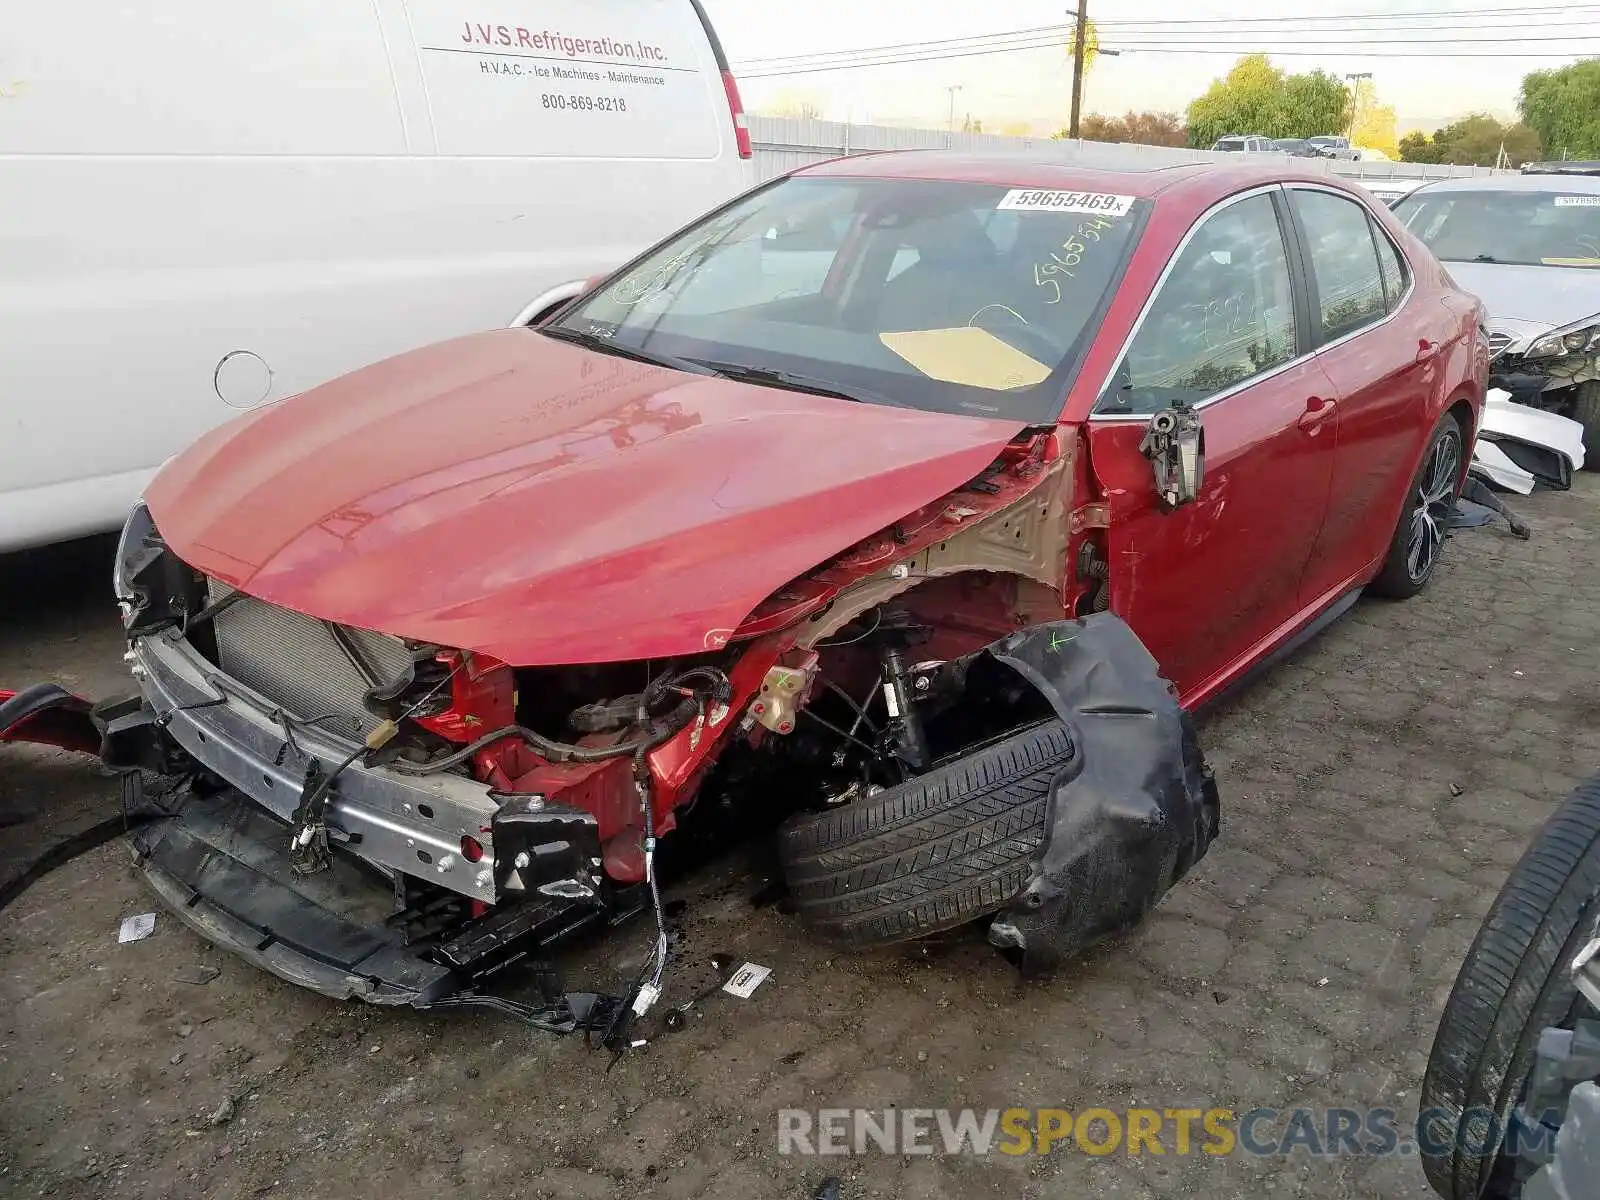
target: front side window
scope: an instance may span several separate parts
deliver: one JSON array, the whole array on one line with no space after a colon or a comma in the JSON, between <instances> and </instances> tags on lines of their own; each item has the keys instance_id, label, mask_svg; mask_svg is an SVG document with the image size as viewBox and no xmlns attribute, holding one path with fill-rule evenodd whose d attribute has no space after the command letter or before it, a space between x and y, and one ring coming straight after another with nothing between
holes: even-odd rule
<instances>
[{"instance_id":1,"label":"front side window","mask_svg":"<svg viewBox=\"0 0 1600 1200\"><path fill-rule=\"evenodd\" d=\"M1395 213L1441 260L1452 261L1600 269L1600 193L1569 193L1558 191L1424 191L1416 192L1394 204Z\"/></svg>"},{"instance_id":2,"label":"front side window","mask_svg":"<svg viewBox=\"0 0 1600 1200\"><path fill-rule=\"evenodd\" d=\"M1271 195L1262 193L1230 203L1202 220L1183 248L1144 317L1097 411L1116 414L1150 414L1179 402L1196 404L1288 362L1299 355L1290 273L1282 234Z\"/></svg>"},{"instance_id":3,"label":"front side window","mask_svg":"<svg viewBox=\"0 0 1600 1200\"><path fill-rule=\"evenodd\" d=\"M1370 222L1365 208L1349 199L1322 191L1292 190L1292 202L1307 239L1320 311L1321 339L1330 342L1383 318L1387 310L1384 285Z\"/></svg>"},{"instance_id":4,"label":"front side window","mask_svg":"<svg viewBox=\"0 0 1600 1200\"><path fill-rule=\"evenodd\" d=\"M799 176L779 182L696 224L615 278L546 329L555 337L588 338L597 349L646 352L690 367L750 377L751 369L800 376L868 402L1047 423L1057 419L1070 375L1090 342L1135 242L1149 202L1125 195L1015 188L967 182Z\"/></svg>"}]
</instances>

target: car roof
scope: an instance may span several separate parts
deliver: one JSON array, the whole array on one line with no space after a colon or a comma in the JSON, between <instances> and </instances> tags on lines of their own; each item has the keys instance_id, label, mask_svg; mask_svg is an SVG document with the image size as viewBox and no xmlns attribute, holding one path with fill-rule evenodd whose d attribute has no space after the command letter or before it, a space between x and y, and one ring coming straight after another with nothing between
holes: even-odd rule
<instances>
[{"instance_id":1,"label":"car roof","mask_svg":"<svg viewBox=\"0 0 1600 1200\"><path fill-rule=\"evenodd\" d=\"M1530 193L1600 194L1600 177L1571 174L1539 174L1535 173L1456 178L1428 181L1424 187L1420 187L1412 194L1462 191L1467 192L1482 192L1486 191Z\"/></svg>"},{"instance_id":2,"label":"car roof","mask_svg":"<svg viewBox=\"0 0 1600 1200\"><path fill-rule=\"evenodd\" d=\"M884 151L834 159L801 168L793 174L812 177L826 176L982 183L999 186L1114 193L1149 199L1170 193L1204 207L1228 195L1250 187L1283 182L1305 182L1355 191L1346 180L1286 163L1240 163L1201 162L1151 166L1118 147L1107 144L1090 153L1090 161L1067 161L1038 154L997 153L980 155L944 150Z\"/></svg>"}]
</instances>

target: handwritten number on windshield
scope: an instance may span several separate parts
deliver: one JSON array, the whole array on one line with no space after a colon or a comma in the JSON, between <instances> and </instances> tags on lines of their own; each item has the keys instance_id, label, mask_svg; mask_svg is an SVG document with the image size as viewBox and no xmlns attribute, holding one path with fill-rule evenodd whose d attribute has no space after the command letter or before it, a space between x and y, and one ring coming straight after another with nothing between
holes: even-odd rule
<instances>
[{"instance_id":1,"label":"handwritten number on windshield","mask_svg":"<svg viewBox=\"0 0 1600 1200\"><path fill-rule=\"evenodd\" d=\"M1086 238L1094 242L1101 241L1101 232L1114 226L1116 221L1103 217L1095 217L1081 224L1073 235L1063 242L1059 250L1051 251L1047 261L1037 262L1032 266L1036 287L1049 287L1053 295L1044 302L1051 305L1061 302L1062 292L1059 277L1075 278L1073 269L1080 265L1087 250Z\"/></svg>"}]
</instances>

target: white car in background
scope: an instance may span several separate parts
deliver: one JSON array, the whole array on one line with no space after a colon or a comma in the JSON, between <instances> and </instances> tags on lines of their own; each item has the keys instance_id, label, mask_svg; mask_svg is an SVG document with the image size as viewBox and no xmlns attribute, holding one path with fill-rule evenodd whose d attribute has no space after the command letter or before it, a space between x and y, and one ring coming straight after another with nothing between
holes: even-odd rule
<instances>
[{"instance_id":1,"label":"white car in background","mask_svg":"<svg viewBox=\"0 0 1600 1200\"><path fill-rule=\"evenodd\" d=\"M1239 153L1269 153L1276 150L1272 140L1260 135L1230 135L1218 139L1209 149L1214 152Z\"/></svg>"},{"instance_id":2,"label":"white car in background","mask_svg":"<svg viewBox=\"0 0 1600 1200\"><path fill-rule=\"evenodd\" d=\"M536 321L651 243L748 186L751 149L735 84L699 0L169 0L154 5L97 0L0 1L0 551L116 528L162 461L223 421L408 349L472 331Z\"/></svg>"},{"instance_id":3,"label":"white car in background","mask_svg":"<svg viewBox=\"0 0 1600 1200\"><path fill-rule=\"evenodd\" d=\"M1600 469L1600 177L1575 172L1534 173L1434 181L1418 187L1393 206L1397 216L1441 259L1456 282L1482 299L1488 307L1492 386L1504 389L1518 402L1575 419L1583 425L1588 470Z\"/></svg>"},{"instance_id":4,"label":"white car in background","mask_svg":"<svg viewBox=\"0 0 1600 1200\"><path fill-rule=\"evenodd\" d=\"M1356 160L1360 158L1360 152L1352 147L1348 137L1334 135L1318 135L1306 140L1327 158L1345 160Z\"/></svg>"}]
</instances>

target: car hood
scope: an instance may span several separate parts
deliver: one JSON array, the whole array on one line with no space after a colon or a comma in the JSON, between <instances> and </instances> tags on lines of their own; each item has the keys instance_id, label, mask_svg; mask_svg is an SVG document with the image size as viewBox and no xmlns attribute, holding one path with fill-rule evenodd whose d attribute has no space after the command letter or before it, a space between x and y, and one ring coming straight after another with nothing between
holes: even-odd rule
<instances>
[{"instance_id":1,"label":"car hood","mask_svg":"<svg viewBox=\"0 0 1600 1200\"><path fill-rule=\"evenodd\" d=\"M1022 423L902 410L682 373L564 344L522 328L457 339L387 360L246 416L207 435L160 470L145 498L165 541L190 565L263 600L338 623L485 653L519 666L687 655L721 646L758 603L785 582L974 477L1023 429Z\"/></svg>"},{"instance_id":2,"label":"car hood","mask_svg":"<svg viewBox=\"0 0 1600 1200\"><path fill-rule=\"evenodd\" d=\"M1519 339L1513 346L1520 351L1520 343L1566 325L1600 313L1600 269L1477 263L1450 261L1443 264L1451 277L1464 289L1477 295L1488 308L1490 330L1500 329Z\"/></svg>"}]
</instances>

